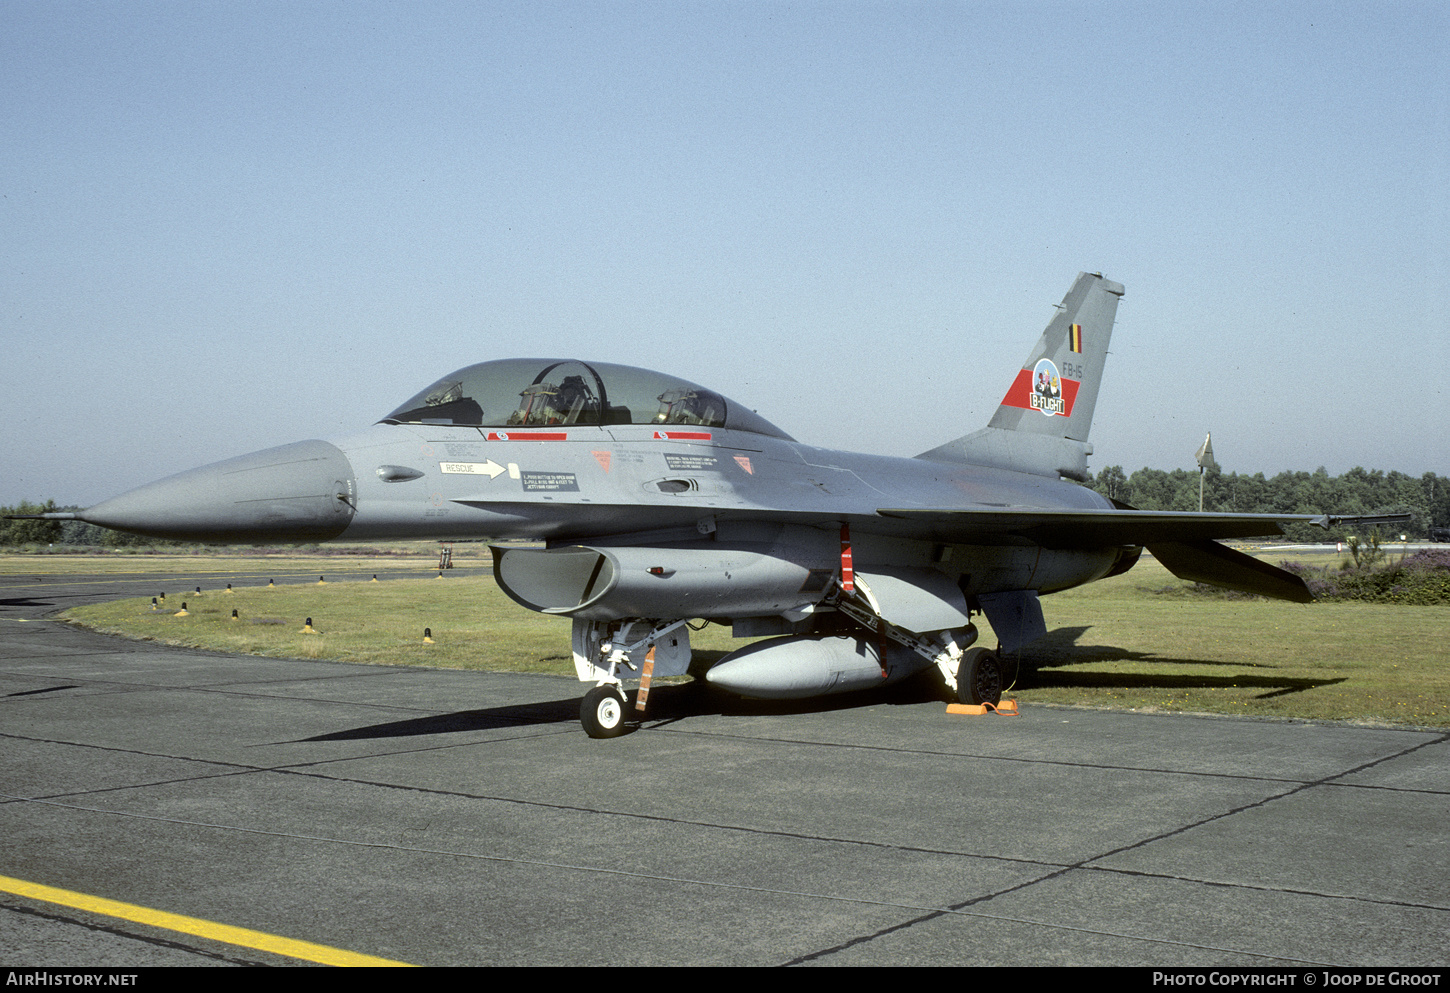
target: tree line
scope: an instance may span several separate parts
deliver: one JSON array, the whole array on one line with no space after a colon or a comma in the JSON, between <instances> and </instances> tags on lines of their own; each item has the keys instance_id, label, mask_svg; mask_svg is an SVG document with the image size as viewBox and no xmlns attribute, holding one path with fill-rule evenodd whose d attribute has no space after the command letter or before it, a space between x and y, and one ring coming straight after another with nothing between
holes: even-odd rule
<instances>
[{"instance_id":1,"label":"tree line","mask_svg":"<svg viewBox=\"0 0 1450 993\"><path fill-rule=\"evenodd\" d=\"M1324 467L1310 472L1283 472L1271 477L1224 472L1210 460L1202 476L1203 510L1213 512L1289 514L1376 514L1410 512L1411 524L1393 530L1413 538L1426 538L1431 527L1450 527L1450 479L1429 472L1417 478L1397 471L1367 470L1357 467L1339 476L1330 476ZM1197 511L1199 507L1200 473L1181 469L1169 471L1142 468L1128 475L1119 464L1100 470L1091 487L1104 496L1141 510ZM177 545L75 521L0 520L0 546L33 545L90 546ZM1346 539L1357 529L1340 527L1327 533L1313 525L1297 524L1287 527L1291 540L1308 542ZM41 504L24 502L14 507L0 508L0 514L34 514L82 508L58 508L52 500Z\"/></svg>"},{"instance_id":2,"label":"tree line","mask_svg":"<svg viewBox=\"0 0 1450 993\"><path fill-rule=\"evenodd\" d=\"M19 546L34 545L122 547L135 546L173 546L185 543L158 540L76 521L16 520L4 519L4 515L29 515L65 511L77 511L83 509L77 506L57 507L52 499L40 504L24 501L14 506L0 507L0 546Z\"/></svg>"},{"instance_id":3,"label":"tree line","mask_svg":"<svg viewBox=\"0 0 1450 993\"><path fill-rule=\"evenodd\" d=\"M1202 475L1203 508L1206 512L1367 515L1410 512L1411 523L1391 529L1396 533L1423 540L1431 527L1450 527L1450 479L1429 472L1417 478L1397 471L1367 470L1357 467L1339 476L1330 476L1324 466L1310 472L1282 472L1268 479L1262 474L1225 473L1210 460ZM1117 465L1100 470L1091 487L1103 495L1141 510L1198 511L1201 481L1198 472L1180 469L1169 472L1145 468L1128 475ZM1286 528L1290 539L1303 542L1343 540L1366 529L1336 528L1328 532L1309 524L1292 524Z\"/></svg>"}]
</instances>

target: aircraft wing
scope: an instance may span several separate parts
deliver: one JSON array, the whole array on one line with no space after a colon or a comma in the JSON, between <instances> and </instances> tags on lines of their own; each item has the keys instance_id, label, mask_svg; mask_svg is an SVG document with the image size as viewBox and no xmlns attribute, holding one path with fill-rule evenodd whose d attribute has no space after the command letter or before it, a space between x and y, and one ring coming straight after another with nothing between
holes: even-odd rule
<instances>
[{"instance_id":1,"label":"aircraft wing","mask_svg":"<svg viewBox=\"0 0 1450 993\"><path fill-rule=\"evenodd\" d=\"M1049 511L1027 510L934 510L878 509L880 516L919 523L937 540L970 543L992 543L996 541L1025 541L1060 549L1129 545L1143 546L1178 578L1304 604L1314 599L1302 577L1221 544L1215 539L1242 538L1283 533L1282 524L1302 522L1321 526L1391 524L1408 522L1410 514L1342 516L1240 514L1146 511L1123 508L1108 510Z\"/></svg>"},{"instance_id":2,"label":"aircraft wing","mask_svg":"<svg viewBox=\"0 0 1450 993\"><path fill-rule=\"evenodd\" d=\"M1105 510L967 509L915 509L881 508L876 511L880 517L908 522L935 540L966 543L994 543L998 540L1020 539L1054 549L1089 548L1113 545L1152 545L1168 542L1194 542L1284 534L1283 524L1310 523L1325 528L1342 525L1402 524L1410 521L1410 514L1340 516L1332 515L1209 513L1166 511L1144 511L1126 508Z\"/></svg>"},{"instance_id":3,"label":"aircraft wing","mask_svg":"<svg viewBox=\"0 0 1450 993\"><path fill-rule=\"evenodd\" d=\"M937 541L972 543L988 543L1016 539L1058 549L1093 548L1114 545L1152 545L1163 542L1184 542L1283 534L1282 524L1319 521L1311 515L1237 514L1134 510L934 509L878 508L877 513L883 517L910 522Z\"/></svg>"}]
</instances>

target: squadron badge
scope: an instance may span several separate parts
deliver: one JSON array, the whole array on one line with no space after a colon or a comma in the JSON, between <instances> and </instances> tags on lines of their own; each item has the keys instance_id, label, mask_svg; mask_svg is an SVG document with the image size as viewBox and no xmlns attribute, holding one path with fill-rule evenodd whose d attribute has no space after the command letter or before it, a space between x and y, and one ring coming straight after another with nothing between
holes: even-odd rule
<instances>
[{"instance_id":1,"label":"squadron badge","mask_svg":"<svg viewBox=\"0 0 1450 993\"><path fill-rule=\"evenodd\" d=\"M1061 381L1057 368L1051 360L1043 358L1036 365L1034 369L1030 402L1032 409L1040 410L1045 416L1065 415Z\"/></svg>"}]
</instances>

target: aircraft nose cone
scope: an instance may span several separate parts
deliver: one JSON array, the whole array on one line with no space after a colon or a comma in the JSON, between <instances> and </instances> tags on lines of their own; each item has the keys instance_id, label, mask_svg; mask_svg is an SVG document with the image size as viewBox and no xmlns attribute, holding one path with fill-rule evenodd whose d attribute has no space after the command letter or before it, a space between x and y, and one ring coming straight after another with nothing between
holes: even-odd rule
<instances>
[{"instance_id":1,"label":"aircraft nose cone","mask_svg":"<svg viewBox=\"0 0 1450 993\"><path fill-rule=\"evenodd\" d=\"M76 515L85 522L164 539L225 542L322 541L337 537L345 530L354 515L356 484L352 466L342 450L325 441L311 440L265 450L174 475L103 502Z\"/></svg>"}]
</instances>

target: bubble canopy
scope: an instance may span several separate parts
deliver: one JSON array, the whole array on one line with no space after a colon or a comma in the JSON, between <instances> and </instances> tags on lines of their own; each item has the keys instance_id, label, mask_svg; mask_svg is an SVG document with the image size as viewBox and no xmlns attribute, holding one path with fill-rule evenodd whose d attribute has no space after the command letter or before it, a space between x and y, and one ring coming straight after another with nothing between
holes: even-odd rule
<instances>
[{"instance_id":1,"label":"bubble canopy","mask_svg":"<svg viewBox=\"0 0 1450 993\"><path fill-rule=\"evenodd\" d=\"M653 425L685 425L743 431L789 440L790 436L748 409L711 390L674 377L636 367L565 359L508 359L475 364L451 373L422 391L382 419L382 423L447 425L477 427Z\"/></svg>"}]
</instances>

